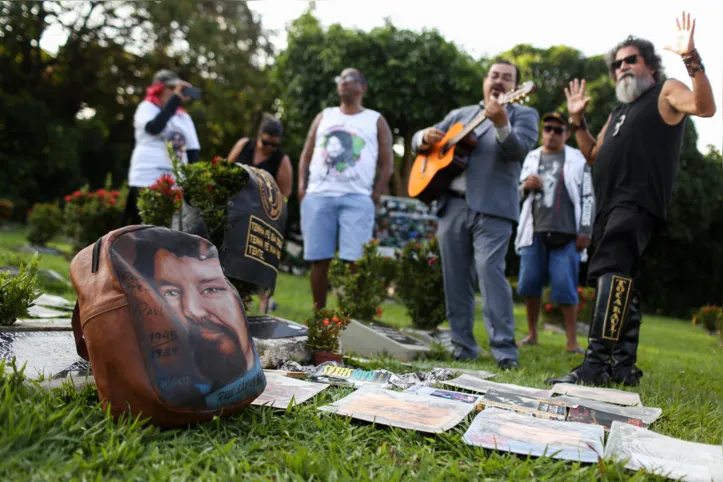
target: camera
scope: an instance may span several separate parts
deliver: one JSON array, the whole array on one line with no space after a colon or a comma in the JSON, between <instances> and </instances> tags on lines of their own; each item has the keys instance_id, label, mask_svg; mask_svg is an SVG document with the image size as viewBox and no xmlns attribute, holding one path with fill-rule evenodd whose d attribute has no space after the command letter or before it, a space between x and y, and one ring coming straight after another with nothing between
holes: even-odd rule
<instances>
[{"instance_id":1,"label":"camera","mask_svg":"<svg viewBox=\"0 0 723 482\"><path fill-rule=\"evenodd\" d=\"M197 100L201 98L201 89L196 87L183 86L182 92L183 96L187 97L191 99Z\"/></svg>"}]
</instances>

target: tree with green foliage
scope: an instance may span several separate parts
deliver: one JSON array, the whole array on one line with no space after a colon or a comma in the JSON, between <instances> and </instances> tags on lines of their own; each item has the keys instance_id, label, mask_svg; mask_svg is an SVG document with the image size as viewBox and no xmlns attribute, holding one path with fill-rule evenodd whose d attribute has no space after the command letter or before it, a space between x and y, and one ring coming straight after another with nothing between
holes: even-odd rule
<instances>
[{"instance_id":1,"label":"tree with green foliage","mask_svg":"<svg viewBox=\"0 0 723 482\"><path fill-rule=\"evenodd\" d=\"M273 53L259 22L246 3L229 0L158 2L145 0L136 2L37 2L33 1L3 2L0 7L0 70L4 78L0 90L0 159L14 175L0 178L0 192L17 202L20 213L35 202L55 200L86 183L93 187L102 185L108 171L116 179L125 180L134 143L133 116L155 71L161 68L172 68L203 90L203 98L187 107L194 119L202 144L202 156L225 155L238 138L254 130L262 111L271 108L274 94L268 83L266 65ZM41 49L40 41L49 30L62 32L65 38L54 55Z\"/></svg>"},{"instance_id":2,"label":"tree with green foliage","mask_svg":"<svg viewBox=\"0 0 723 482\"><path fill-rule=\"evenodd\" d=\"M273 77L279 92L278 110L287 130L287 148L296 159L300 154L307 131L317 113L325 107L337 105L338 101L333 79L346 67L353 67L363 72L368 81L364 104L370 108L380 111L388 121L396 142L404 146L404 155L398 160L393 177L393 192L406 197L408 177L414 159L411 155L411 138L416 131L439 120L454 106L478 102L482 95L482 72L473 58L448 41L435 30L426 30L420 33L396 28L390 22L369 32L347 29L335 24L324 30L314 16L313 7L292 23L288 32L287 48L277 57Z\"/></svg>"}]
</instances>

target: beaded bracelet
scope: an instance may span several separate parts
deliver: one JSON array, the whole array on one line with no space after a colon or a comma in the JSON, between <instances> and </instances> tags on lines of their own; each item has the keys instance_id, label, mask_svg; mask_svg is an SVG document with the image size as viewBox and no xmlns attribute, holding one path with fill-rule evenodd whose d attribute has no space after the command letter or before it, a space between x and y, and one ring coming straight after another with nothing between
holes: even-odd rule
<instances>
[{"instance_id":1,"label":"beaded bracelet","mask_svg":"<svg viewBox=\"0 0 723 482\"><path fill-rule=\"evenodd\" d=\"M701 61L701 58L696 48L686 54L682 56L683 61L690 77L694 77L695 73L699 71L705 73L705 68Z\"/></svg>"}]
</instances>

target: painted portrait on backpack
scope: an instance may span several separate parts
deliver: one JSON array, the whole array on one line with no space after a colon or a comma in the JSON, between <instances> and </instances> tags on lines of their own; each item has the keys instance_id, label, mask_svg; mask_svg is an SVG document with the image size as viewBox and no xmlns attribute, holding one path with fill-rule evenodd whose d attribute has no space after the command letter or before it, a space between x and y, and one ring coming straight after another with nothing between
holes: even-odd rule
<instances>
[{"instance_id":1,"label":"painted portrait on backpack","mask_svg":"<svg viewBox=\"0 0 723 482\"><path fill-rule=\"evenodd\" d=\"M168 403L178 406L215 409L253 399L264 390L265 381L258 357L247 327L247 318L239 294L227 280L220 265L216 248L206 239L161 228L154 227L137 231L116 241L112 249L112 260L131 305L131 312L148 371L158 393Z\"/></svg>"}]
</instances>

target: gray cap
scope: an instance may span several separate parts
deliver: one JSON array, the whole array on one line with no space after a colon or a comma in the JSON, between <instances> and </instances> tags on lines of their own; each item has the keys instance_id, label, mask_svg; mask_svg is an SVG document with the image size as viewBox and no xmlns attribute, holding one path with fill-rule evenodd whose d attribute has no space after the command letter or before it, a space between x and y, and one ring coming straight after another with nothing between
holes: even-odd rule
<instances>
[{"instance_id":1,"label":"gray cap","mask_svg":"<svg viewBox=\"0 0 723 482\"><path fill-rule=\"evenodd\" d=\"M165 69L157 71L153 78L153 84L162 83L168 86L174 86L178 84L181 80L178 74L172 71Z\"/></svg>"}]
</instances>

